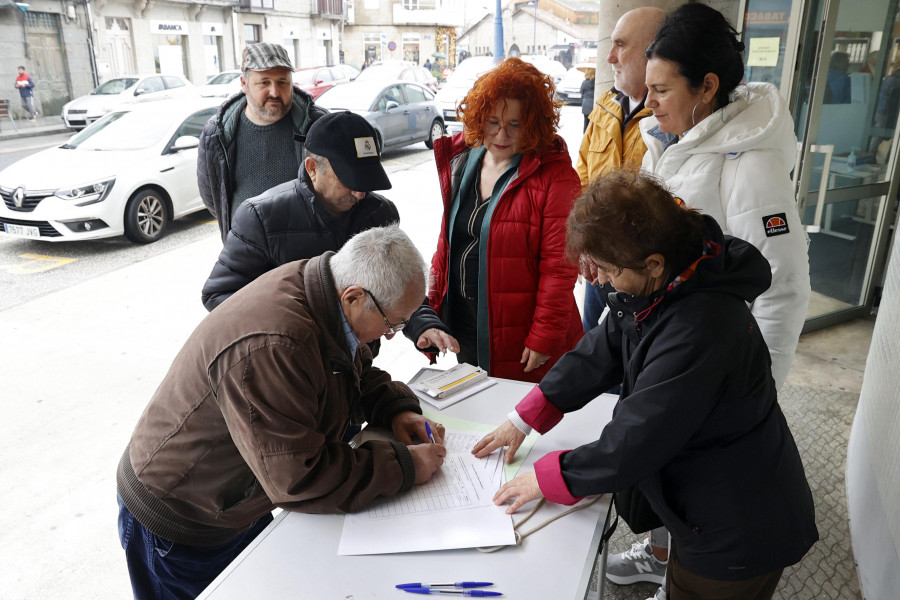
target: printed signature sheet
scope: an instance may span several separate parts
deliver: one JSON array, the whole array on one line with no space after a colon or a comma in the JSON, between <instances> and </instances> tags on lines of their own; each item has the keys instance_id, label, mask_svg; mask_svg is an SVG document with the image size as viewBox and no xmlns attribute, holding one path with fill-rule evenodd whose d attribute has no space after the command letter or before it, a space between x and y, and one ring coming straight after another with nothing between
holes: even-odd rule
<instances>
[{"instance_id":1,"label":"printed signature sheet","mask_svg":"<svg viewBox=\"0 0 900 600\"><path fill-rule=\"evenodd\" d=\"M515 544L511 517L505 514L506 506L495 506L491 499L504 481L503 455L499 450L484 459L475 458L469 451L484 433L448 429L445 433L445 443L448 453L442 466L428 482L397 496L378 500L363 511L345 516L338 555L378 554Z\"/></svg>"}]
</instances>

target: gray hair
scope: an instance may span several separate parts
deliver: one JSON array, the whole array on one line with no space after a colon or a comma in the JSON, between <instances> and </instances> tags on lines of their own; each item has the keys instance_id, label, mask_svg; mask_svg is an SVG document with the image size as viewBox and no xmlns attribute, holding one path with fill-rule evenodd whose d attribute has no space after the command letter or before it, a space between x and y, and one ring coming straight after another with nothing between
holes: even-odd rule
<instances>
[{"instance_id":1,"label":"gray hair","mask_svg":"<svg viewBox=\"0 0 900 600\"><path fill-rule=\"evenodd\" d=\"M411 283L419 285L425 290L427 279L427 267L421 255L407 235L395 224L369 229L354 236L331 258L330 265L336 286L340 291L354 285L361 286L375 296L385 311L395 308ZM366 298L369 305L375 310L370 298Z\"/></svg>"},{"instance_id":2,"label":"gray hair","mask_svg":"<svg viewBox=\"0 0 900 600\"><path fill-rule=\"evenodd\" d=\"M312 153L304 148L306 153L306 157L312 158L316 165L316 172L321 171L324 175L330 168L330 162L326 157Z\"/></svg>"}]
</instances>

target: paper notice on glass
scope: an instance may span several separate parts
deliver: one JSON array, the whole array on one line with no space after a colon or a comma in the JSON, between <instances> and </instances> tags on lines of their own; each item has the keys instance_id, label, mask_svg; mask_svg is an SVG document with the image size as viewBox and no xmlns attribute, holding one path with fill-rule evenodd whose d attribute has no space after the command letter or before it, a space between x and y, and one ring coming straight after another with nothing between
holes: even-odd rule
<instances>
[{"instance_id":1,"label":"paper notice on glass","mask_svg":"<svg viewBox=\"0 0 900 600\"><path fill-rule=\"evenodd\" d=\"M752 67L772 67L777 66L780 52L780 37L768 37L766 38L751 38L749 41L749 49L747 61L747 66Z\"/></svg>"},{"instance_id":2,"label":"paper notice on glass","mask_svg":"<svg viewBox=\"0 0 900 600\"><path fill-rule=\"evenodd\" d=\"M442 369L427 368L423 368L410 379L408 384L419 399L439 410L456 403L496 384L496 382L490 378L484 380L474 385L444 398L434 398L412 385L421 379L427 378L442 373Z\"/></svg>"},{"instance_id":3,"label":"paper notice on glass","mask_svg":"<svg viewBox=\"0 0 900 600\"><path fill-rule=\"evenodd\" d=\"M448 452L443 465L428 482L396 496L378 500L362 511L345 516L338 555L380 554L515 544L512 518L505 513L506 506L495 506L491 499L504 481L502 453L496 452L484 459L478 459L471 455L470 449L483 435L479 432L446 430L445 442Z\"/></svg>"}]
</instances>

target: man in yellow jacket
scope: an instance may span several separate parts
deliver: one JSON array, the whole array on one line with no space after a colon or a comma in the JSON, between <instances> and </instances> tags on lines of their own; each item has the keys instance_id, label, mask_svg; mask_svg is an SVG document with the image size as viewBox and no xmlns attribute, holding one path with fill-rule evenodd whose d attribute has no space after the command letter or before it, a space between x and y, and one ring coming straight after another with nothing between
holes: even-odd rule
<instances>
[{"instance_id":1,"label":"man in yellow jacket","mask_svg":"<svg viewBox=\"0 0 900 600\"><path fill-rule=\"evenodd\" d=\"M639 125L640 120L652 114L652 110L644 106L647 90L645 80L646 58L645 51L654 38L666 14L658 8L644 7L626 12L618 21L611 35L612 46L607 58L614 72L614 86L599 98L590 114L576 164L576 170L584 187L591 179L625 164L640 167L646 147L642 140ZM664 527L652 531L648 539L637 541L629 551L609 557L606 577L618 585L646 582L662 584L667 566L668 552L668 533ZM598 285L596 272L592 272L588 266L582 264L582 274L586 280L583 316L585 333L597 325L606 304L606 297L612 290L610 284ZM656 598L664 598L665 593L661 587Z\"/></svg>"},{"instance_id":2,"label":"man in yellow jacket","mask_svg":"<svg viewBox=\"0 0 900 600\"><path fill-rule=\"evenodd\" d=\"M644 7L626 12L618 21L611 35L612 46L607 57L614 73L614 86L600 97L590 114L576 164L576 170L584 187L590 180L624 164L631 164L639 167L646 148L638 126L641 119L653 113L643 105L647 90L645 80L646 58L644 54L659 28L666 13L658 8ZM605 306L605 295L612 291L596 284L596 276L583 267L582 273L587 281L583 315L583 325L586 332L596 326Z\"/></svg>"}]
</instances>

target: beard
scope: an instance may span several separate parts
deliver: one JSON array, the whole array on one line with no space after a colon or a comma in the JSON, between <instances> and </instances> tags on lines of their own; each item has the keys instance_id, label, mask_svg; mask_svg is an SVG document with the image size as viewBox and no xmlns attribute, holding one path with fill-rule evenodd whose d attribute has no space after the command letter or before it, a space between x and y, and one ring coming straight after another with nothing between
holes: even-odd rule
<instances>
[{"instance_id":1,"label":"beard","mask_svg":"<svg viewBox=\"0 0 900 600\"><path fill-rule=\"evenodd\" d=\"M285 104L279 98L273 97L267 97L262 104L257 103L253 96L247 95L248 104L253 112L261 119L273 123L279 120L289 112L290 108L290 104Z\"/></svg>"}]
</instances>

